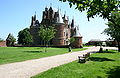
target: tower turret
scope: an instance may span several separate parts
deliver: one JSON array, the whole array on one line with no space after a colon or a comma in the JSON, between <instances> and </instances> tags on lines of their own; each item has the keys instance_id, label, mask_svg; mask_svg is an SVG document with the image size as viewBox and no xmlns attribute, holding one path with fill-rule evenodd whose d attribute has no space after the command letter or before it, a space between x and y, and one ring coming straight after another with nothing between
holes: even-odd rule
<instances>
[{"instance_id":1,"label":"tower turret","mask_svg":"<svg viewBox=\"0 0 120 78\"><path fill-rule=\"evenodd\" d=\"M79 27L75 27L74 35L72 36L76 39L75 40L72 44L73 47L77 48L81 48L82 46L82 37L79 30Z\"/></svg>"},{"instance_id":2,"label":"tower turret","mask_svg":"<svg viewBox=\"0 0 120 78\"><path fill-rule=\"evenodd\" d=\"M59 24L63 24L63 20L59 9L58 8L57 15L57 19L56 23Z\"/></svg>"},{"instance_id":3,"label":"tower turret","mask_svg":"<svg viewBox=\"0 0 120 78\"><path fill-rule=\"evenodd\" d=\"M73 27L74 29L74 18L72 19L71 28Z\"/></svg>"},{"instance_id":4,"label":"tower turret","mask_svg":"<svg viewBox=\"0 0 120 78\"><path fill-rule=\"evenodd\" d=\"M36 13L35 11L34 18L33 20L36 21Z\"/></svg>"},{"instance_id":5,"label":"tower turret","mask_svg":"<svg viewBox=\"0 0 120 78\"><path fill-rule=\"evenodd\" d=\"M52 19L53 17L53 10L51 6L49 9L49 19Z\"/></svg>"},{"instance_id":6,"label":"tower turret","mask_svg":"<svg viewBox=\"0 0 120 78\"><path fill-rule=\"evenodd\" d=\"M67 24L68 24L68 17L66 15L66 11L63 18L64 23Z\"/></svg>"}]
</instances>

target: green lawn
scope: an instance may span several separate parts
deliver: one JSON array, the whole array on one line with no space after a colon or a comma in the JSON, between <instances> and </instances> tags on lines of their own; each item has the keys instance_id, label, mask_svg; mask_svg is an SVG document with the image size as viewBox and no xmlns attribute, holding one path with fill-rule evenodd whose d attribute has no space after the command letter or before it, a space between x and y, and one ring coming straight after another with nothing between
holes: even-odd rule
<instances>
[{"instance_id":1,"label":"green lawn","mask_svg":"<svg viewBox=\"0 0 120 78\"><path fill-rule=\"evenodd\" d=\"M120 53L119 53L116 51L111 50L111 51L103 53L96 53L91 55L90 60L91 61L86 61L88 62L82 64L77 61L72 62L64 65L58 66L60 67L53 68L47 71L33 77L31 78L120 78Z\"/></svg>"},{"instance_id":2,"label":"green lawn","mask_svg":"<svg viewBox=\"0 0 120 78\"><path fill-rule=\"evenodd\" d=\"M52 56L60 54L69 53L68 50L68 48L50 48L46 49L48 50L48 52L44 52L44 48L40 47L0 47L0 64L4 64L8 63L17 62L28 60L40 58L45 57ZM73 49L73 51L76 51L85 50L85 48L80 48L82 49L78 48L80 49Z\"/></svg>"}]
</instances>

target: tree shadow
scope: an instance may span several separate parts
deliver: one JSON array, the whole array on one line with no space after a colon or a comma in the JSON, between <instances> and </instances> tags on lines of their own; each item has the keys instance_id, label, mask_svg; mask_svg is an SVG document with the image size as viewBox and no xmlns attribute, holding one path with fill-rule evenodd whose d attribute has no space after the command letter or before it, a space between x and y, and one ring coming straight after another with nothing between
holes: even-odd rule
<instances>
[{"instance_id":1,"label":"tree shadow","mask_svg":"<svg viewBox=\"0 0 120 78\"><path fill-rule=\"evenodd\" d=\"M90 57L89 59L92 61L97 61L101 62L106 61L114 61L114 60L106 58L96 57Z\"/></svg>"},{"instance_id":2,"label":"tree shadow","mask_svg":"<svg viewBox=\"0 0 120 78\"><path fill-rule=\"evenodd\" d=\"M111 70L107 72L108 76L108 78L120 78L120 66L115 66L114 68L110 69Z\"/></svg>"},{"instance_id":3,"label":"tree shadow","mask_svg":"<svg viewBox=\"0 0 120 78\"><path fill-rule=\"evenodd\" d=\"M109 51L105 51L101 52L98 53L115 53L117 52Z\"/></svg>"},{"instance_id":4,"label":"tree shadow","mask_svg":"<svg viewBox=\"0 0 120 78\"><path fill-rule=\"evenodd\" d=\"M23 52L32 53L40 53L44 51L25 51Z\"/></svg>"},{"instance_id":5,"label":"tree shadow","mask_svg":"<svg viewBox=\"0 0 120 78\"><path fill-rule=\"evenodd\" d=\"M93 52L89 52L92 53L97 53L97 51L91 51Z\"/></svg>"}]
</instances>

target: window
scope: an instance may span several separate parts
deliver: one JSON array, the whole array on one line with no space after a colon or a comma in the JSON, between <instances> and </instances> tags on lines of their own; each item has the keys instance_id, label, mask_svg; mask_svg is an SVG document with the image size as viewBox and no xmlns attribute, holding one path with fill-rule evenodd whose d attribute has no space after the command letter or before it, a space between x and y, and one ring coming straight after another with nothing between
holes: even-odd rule
<instances>
[{"instance_id":1,"label":"window","mask_svg":"<svg viewBox=\"0 0 120 78\"><path fill-rule=\"evenodd\" d=\"M64 35L65 37L65 33L64 31Z\"/></svg>"}]
</instances>

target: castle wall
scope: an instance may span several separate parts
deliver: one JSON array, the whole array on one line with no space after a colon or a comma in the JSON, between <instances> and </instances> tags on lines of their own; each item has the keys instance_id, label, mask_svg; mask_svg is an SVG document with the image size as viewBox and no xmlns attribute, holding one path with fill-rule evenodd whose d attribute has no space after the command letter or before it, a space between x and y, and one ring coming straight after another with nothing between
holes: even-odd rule
<instances>
[{"instance_id":1,"label":"castle wall","mask_svg":"<svg viewBox=\"0 0 120 78\"><path fill-rule=\"evenodd\" d=\"M6 42L7 41L4 41L0 42L0 47L7 47Z\"/></svg>"},{"instance_id":2,"label":"castle wall","mask_svg":"<svg viewBox=\"0 0 120 78\"><path fill-rule=\"evenodd\" d=\"M72 44L73 47L77 48L81 48L82 46L82 37L75 37L74 36L75 40Z\"/></svg>"},{"instance_id":3,"label":"castle wall","mask_svg":"<svg viewBox=\"0 0 120 78\"><path fill-rule=\"evenodd\" d=\"M41 43L40 42L40 38L38 33L39 29L39 27L35 26L31 26L30 31L31 34L33 38L33 45L40 45Z\"/></svg>"},{"instance_id":4,"label":"castle wall","mask_svg":"<svg viewBox=\"0 0 120 78\"><path fill-rule=\"evenodd\" d=\"M64 29L64 25L55 25L56 32L55 37L53 40L53 45L60 46L61 45L65 45L65 40L64 42L65 39L64 32L65 34Z\"/></svg>"}]
</instances>

